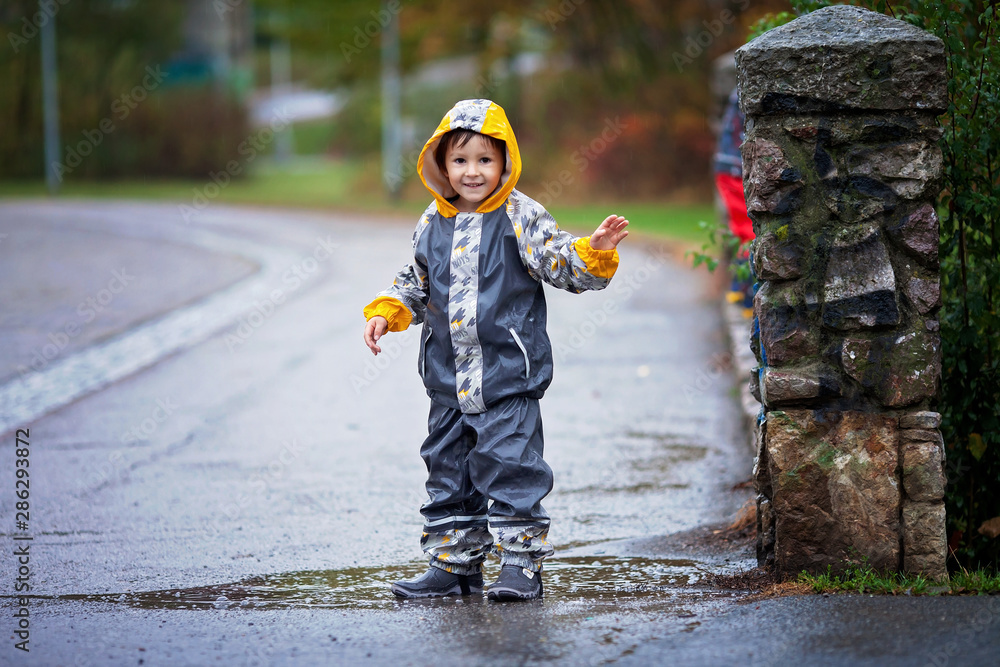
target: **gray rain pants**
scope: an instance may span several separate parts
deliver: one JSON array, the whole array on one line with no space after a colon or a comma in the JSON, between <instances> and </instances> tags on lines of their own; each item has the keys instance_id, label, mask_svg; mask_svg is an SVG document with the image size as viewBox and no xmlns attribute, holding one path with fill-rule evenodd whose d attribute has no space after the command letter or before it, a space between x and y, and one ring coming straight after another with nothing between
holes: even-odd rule
<instances>
[{"instance_id":1,"label":"gray rain pants","mask_svg":"<svg viewBox=\"0 0 1000 667\"><path fill-rule=\"evenodd\" d=\"M420 546L429 556L431 565L458 574L475 574L491 550L498 555L502 563L540 571L543 559L552 555L553 550L546 540L549 526L549 518L540 503L552 488L553 478L551 469L543 459L543 434L538 399L516 396L502 400L482 413L469 414L431 402L428 436L421 448L421 455L428 469L426 488L429 498L420 509L425 522Z\"/></svg>"}]
</instances>

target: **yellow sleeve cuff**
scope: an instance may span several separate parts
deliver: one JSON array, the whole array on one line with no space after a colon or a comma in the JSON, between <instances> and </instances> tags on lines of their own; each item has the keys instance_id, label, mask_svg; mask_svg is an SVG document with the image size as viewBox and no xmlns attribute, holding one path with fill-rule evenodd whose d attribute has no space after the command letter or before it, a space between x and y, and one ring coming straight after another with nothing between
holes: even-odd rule
<instances>
[{"instance_id":1,"label":"yellow sleeve cuff","mask_svg":"<svg viewBox=\"0 0 1000 667\"><path fill-rule=\"evenodd\" d=\"M597 277L608 279L612 278L616 271L619 263L619 256L617 248L606 250L595 250L590 245L590 236L577 239L574 243L574 247L581 259L585 262L588 272Z\"/></svg>"},{"instance_id":2,"label":"yellow sleeve cuff","mask_svg":"<svg viewBox=\"0 0 1000 667\"><path fill-rule=\"evenodd\" d=\"M388 322L388 332L398 332L406 330L412 321L412 314L406 306L396 298L383 296L377 298L364 308L364 314L366 321L376 316L383 316Z\"/></svg>"}]
</instances>

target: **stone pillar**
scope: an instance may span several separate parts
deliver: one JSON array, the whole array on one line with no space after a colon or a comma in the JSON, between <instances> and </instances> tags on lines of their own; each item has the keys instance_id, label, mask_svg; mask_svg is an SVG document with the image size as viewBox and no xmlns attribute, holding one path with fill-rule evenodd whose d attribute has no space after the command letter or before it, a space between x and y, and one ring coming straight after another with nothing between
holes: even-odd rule
<instances>
[{"instance_id":1,"label":"stone pillar","mask_svg":"<svg viewBox=\"0 0 1000 667\"><path fill-rule=\"evenodd\" d=\"M929 411L940 377L938 227L934 205L940 189L941 155L936 117L947 107L944 47L939 39L904 22L854 6L831 6L763 34L737 51L738 78L748 131L743 150L745 195L756 234L751 260L759 280L751 345L758 361L749 384L764 406L758 419L754 480L758 495L758 560L788 575L865 560L873 567L945 577L945 549L943 451L938 414Z\"/></svg>"}]
</instances>

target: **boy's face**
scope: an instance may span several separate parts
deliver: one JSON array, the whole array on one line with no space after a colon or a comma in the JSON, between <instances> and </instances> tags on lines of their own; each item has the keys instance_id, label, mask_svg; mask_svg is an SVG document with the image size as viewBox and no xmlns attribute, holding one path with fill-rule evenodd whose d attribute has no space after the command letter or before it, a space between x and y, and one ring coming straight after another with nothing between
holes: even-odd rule
<instances>
[{"instance_id":1,"label":"boy's face","mask_svg":"<svg viewBox=\"0 0 1000 667\"><path fill-rule=\"evenodd\" d=\"M459 211L472 212L476 210L479 204L494 192L498 185L504 168L504 159L499 150L491 145L481 136L474 136L463 146L453 145L446 151L445 164L448 178L452 187L459 196L454 205Z\"/></svg>"}]
</instances>

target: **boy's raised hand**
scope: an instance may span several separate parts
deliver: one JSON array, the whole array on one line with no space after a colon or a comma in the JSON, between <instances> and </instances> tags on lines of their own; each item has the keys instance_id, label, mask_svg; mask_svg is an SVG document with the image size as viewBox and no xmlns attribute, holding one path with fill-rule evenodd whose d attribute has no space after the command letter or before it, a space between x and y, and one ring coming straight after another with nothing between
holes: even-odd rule
<instances>
[{"instance_id":1,"label":"boy's raised hand","mask_svg":"<svg viewBox=\"0 0 1000 667\"><path fill-rule=\"evenodd\" d=\"M375 356L381 352L381 348L377 345L377 341L385 334L388 328L388 323L387 319L381 316L374 316L367 322L364 334L364 341Z\"/></svg>"},{"instance_id":2,"label":"boy's raised hand","mask_svg":"<svg viewBox=\"0 0 1000 667\"><path fill-rule=\"evenodd\" d=\"M590 247L596 250L612 250L629 234L624 228L630 223L624 217L612 214L604 220L590 238Z\"/></svg>"}]
</instances>

